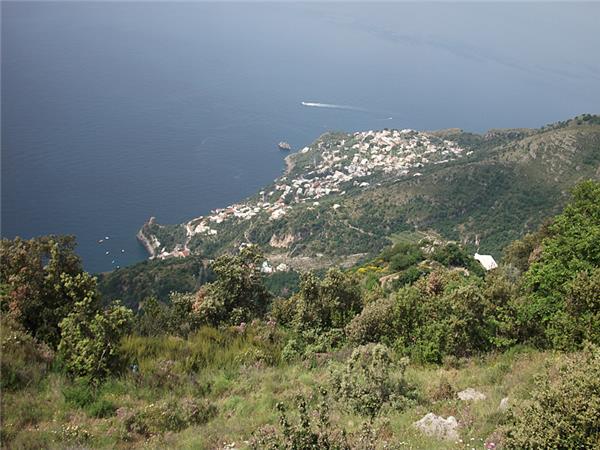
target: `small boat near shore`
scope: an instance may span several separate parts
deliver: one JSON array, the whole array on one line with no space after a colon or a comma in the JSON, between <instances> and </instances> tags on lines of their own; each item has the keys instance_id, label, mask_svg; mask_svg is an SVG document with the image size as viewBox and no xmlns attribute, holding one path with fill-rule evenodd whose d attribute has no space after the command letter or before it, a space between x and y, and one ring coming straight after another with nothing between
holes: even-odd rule
<instances>
[{"instance_id":1,"label":"small boat near shore","mask_svg":"<svg viewBox=\"0 0 600 450\"><path fill-rule=\"evenodd\" d=\"M281 150L290 151L291 149L291 145L288 143L284 141L282 141L278 143L278 148Z\"/></svg>"}]
</instances>

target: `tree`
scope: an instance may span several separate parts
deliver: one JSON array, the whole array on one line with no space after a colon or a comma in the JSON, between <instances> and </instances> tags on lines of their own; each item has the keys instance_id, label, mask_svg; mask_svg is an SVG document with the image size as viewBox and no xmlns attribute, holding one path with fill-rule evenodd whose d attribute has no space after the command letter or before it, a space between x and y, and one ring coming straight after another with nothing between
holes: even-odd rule
<instances>
[{"instance_id":1,"label":"tree","mask_svg":"<svg viewBox=\"0 0 600 450\"><path fill-rule=\"evenodd\" d=\"M76 244L74 236L55 236L51 235L27 240L17 238L13 240L3 239L0 243L0 284L4 285L0 293L0 301L2 310L24 326L26 330L36 338L54 346L58 344L60 337L59 322L73 309L73 299L67 295L62 276L64 274L75 276L83 272L80 260L74 251Z\"/></svg>"},{"instance_id":2,"label":"tree","mask_svg":"<svg viewBox=\"0 0 600 450\"><path fill-rule=\"evenodd\" d=\"M301 278L300 291L296 296L296 327L300 329L307 328L325 330L333 328L342 328L362 309L362 302L359 284L352 276L337 269L330 269L322 281L312 273L303 274Z\"/></svg>"},{"instance_id":3,"label":"tree","mask_svg":"<svg viewBox=\"0 0 600 450\"><path fill-rule=\"evenodd\" d=\"M264 276L261 271L261 263L265 259L255 246L250 246L242 249L238 255L225 255L218 258L212 265L212 269L216 276L216 280L204 286L198 294L196 310L201 318L210 325L218 325L222 323L239 324L262 316L266 313L271 297L264 283Z\"/></svg>"},{"instance_id":4,"label":"tree","mask_svg":"<svg viewBox=\"0 0 600 450\"><path fill-rule=\"evenodd\" d=\"M528 326L530 336L536 338L541 336L541 344L565 347L562 330L566 324L564 320L571 321L574 310L570 311L565 300L568 296L574 281L584 273L593 274L595 269L600 266L600 182L586 181L573 188L571 200L562 213L556 217L548 231L548 235L542 242L540 255L524 275L524 284L526 288L527 301L523 303L520 311L522 322ZM583 315L587 312L579 307L576 314Z\"/></svg>"},{"instance_id":5,"label":"tree","mask_svg":"<svg viewBox=\"0 0 600 450\"><path fill-rule=\"evenodd\" d=\"M120 361L119 348L119 342L121 338L130 328L133 318L132 311L116 302L105 310L100 309L100 301L96 286L96 280L87 273L83 273L74 277L66 274L61 277L66 294L74 304L73 311L60 322L61 338L58 348L59 354L63 361L67 372L73 376L87 377L93 380L101 379L118 369Z\"/></svg>"}]
</instances>

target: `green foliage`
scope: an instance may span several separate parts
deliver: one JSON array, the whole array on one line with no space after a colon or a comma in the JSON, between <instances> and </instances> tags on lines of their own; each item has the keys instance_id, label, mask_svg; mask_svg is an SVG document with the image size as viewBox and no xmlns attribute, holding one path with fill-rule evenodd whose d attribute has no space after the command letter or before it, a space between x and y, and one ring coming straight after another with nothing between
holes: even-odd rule
<instances>
[{"instance_id":1,"label":"green foliage","mask_svg":"<svg viewBox=\"0 0 600 450\"><path fill-rule=\"evenodd\" d=\"M0 293L0 308L24 326L27 332L37 339L53 346L57 345L60 338L60 331L58 325L62 319L68 315L74 306L73 300L68 294L68 288L64 286L63 273L74 277L82 273L81 261L74 251L76 245L74 236L56 236L52 235L28 240L17 239L12 240L2 239L0 243L0 285L4 286Z\"/></svg>"},{"instance_id":2,"label":"green foliage","mask_svg":"<svg viewBox=\"0 0 600 450\"><path fill-rule=\"evenodd\" d=\"M159 336L168 334L185 338L191 333L195 332L205 321L202 316L198 311L200 303L203 299L204 292L202 290L197 293L186 293L172 292L169 297L169 302L166 304L161 302L154 298L150 298L142 302L135 318L134 329L137 335L146 336Z\"/></svg>"},{"instance_id":3,"label":"green foliage","mask_svg":"<svg viewBox=\"0 0 600 450\"><path fill-rule=\"evenodd\" d=\"M93 380L102 379L119 368L120 364L120 355L117 347L121 338L129 329L134 314L128 309L116 303L103 311L98 309L99 301L96 289L95 280L85 273L73 277L63 274L62 278L69 297L73 299L74 310L60 322L61 334L61 339L58 350L67 372L75 376L88 377Z\"/></svg>"},{"instance_id":4,"label":"green foliage","mask_svg":"<svg viewBox=\"0 0 600 450\"><path fill-rule=\"evenodd\" d=\"M408 364L407 357L397 361L389 348L381 344L369 344L355 348L352 354L341 370L334 370L332 377L332 384L335 395L346 407L355 412L372 418L378 415L384 405L389 404L398 409L402 409L410 402L409 395L409 389L404 379L404 372Z\"/></svg>"},{"instance_id":5,"label":"green foliage","mask_svg":"<svg viewBox=\"0 0 600 450\"><path fill-rule=\"evenodd\" d=\"M412 286L400 289L395 295L395 309L388 320L393 324L396 339L395 346L401 351L410 355L418 361L440 363L447 354L459 357L472 355L490 349L494 332L493 323L494 315L486 313L493 311L484 295L478 278L468 277L459 271L440 270L433 272L426 277L420 279ZM388 341L393 337L387 336Z\"/></svg>"},{"instance_id":6,"label":"green foliage","mask_svg":"<svg viewBox=\"0 0 600 450\"><path fill-rule=\"evenodd\" d=\"M120 299L124 305L136 310L140 304L149 298L155 298L164 303L168 302L171 293L175 291L185 293L195 292L204 284L213 280L214 276L199 256L190 256L185 258L175 258L171 259L146 261L98 275L98 288L105 306L115 299Z\"/></svg>"},{"instance_id":7,"label":"green foliage","mask_svg":"<svg viewBox=\"0 0 600 450\"><path fill-rule=\"evenodd\" d=\"M524 283L527 288L527 302L523 302L521 310L522 322L528 326L528 335L543 345L551 345L561 348L566 347L559 330L564 326L571 328L576 325L569 323L574 320L572 314L595 314L594 310L568 309L565 300L569 294L569 289L576 288L572 284L577 277L583 277L582 273L586 272L592 276L594 269L600 266L600 183L590 181L582 183L574 188L572 200L561 214L557 216L549 229L549 234L542 242L542 251L539 257L524 275ZM587 336L582 334L575 342L567 343L567 347L580 344ZM588 306L594 308L594 300Z\"/></svg>"},{"instance_id":8,"label":"green foliage","mask_svg":"<svg viewBox=\"0 0 600 450\"><path fill-rule=\"evenodd\" d=\"M389 262L389 269L394 272L406 269L423 260L424 256L422 251L419 245L410 243L401 242L382 252L381 257L384 261Z\"/></svg>"},{"instance_id":9,"label":"green foliage","mask_svg":"<svg viewBox=\"0 0 600 450\"><path fill-rule=\"evenodd\" d=\"M397 336L397 331L394 326L396 310L396 301L392 298L385 298L376 300L366 305L359 315L355 316L345 329L348 340L354 344L365 344L371 342L382 342L390 345Z\"/></svg>"},{"instance_id":10,"label":"green foliage","mask_svg":"<svg viewBox=\"0 0 600 450\"><path fill-rule=\"evenodd\" d=\"M447 267L463 267L480 276L484 275L484 270L479 263L462 248L456 244L450 243L440 247L436 247L431 257L431 259L440 263Z\"/></svg>"},{"instance_id":11,"label":"green foliage","mask_svg":"<svg viewBox=\"0 0 600 450\"><path fill-rule=\"evenodd\" d=\"M264 258L260 252L254 247L246 247L236 256L225 255L218 258L211 267L216 275L216 280L204 286L201 292L197 309L198 314L205 323L212 325L217 325L222 323L235 324L246 323L255 318L263 317L267 310L271 297L264 283L264 277L260 269L260 265Z\"/></svg>"},{"instance_id":12,"label":"green foliage","mask_svg":"<svg viewBox=\"0 0 600 450\"><path fill-rule=\"evenodd\" d=\"M292 296L288 298L280 297L276 298L270 305L269 315L279 324L288 326L292 324L296 316L296 304L297 296Z\"/></svg>"},{"instance_id":13,"label":"green foliage","mask_svg":"<svg viewBox=\"0 0 600 450\"><path fill-rule=\"evenodd\" d=\"M159 301L155 297L150 297L139 304L139 308L135 317L134 328L134 333L141 336L159 336L168 333L171 312L169 306Z\"/></svg>"},{"instance_id":14,"label":"green foliage","mask_svg":"<svg viewBox=\"0 0 600 450\"><path fill-rule=\"evenodd\" d=\"M110 417L114 415L117 409L114 403L108 400L104 399L100 399L90 404L86 410L88 414L92 417L99 418L106 418Z\"/></svg>"},{"instance_id":15,"label":"green foliage","mask_svg":"<svg viewBox=\"0 0 600 450\"><path fill-rule=\"evenodd\" d=\"M600 416L600 349L595 346L590 346L582 352L569 357L567 361L551 369L543 376L538 378L530 399L512 410L505 436L504 447L508 449L537 449L542 448L569 449L582 448L591 449L600 447L600 428L598 420Z\"/></svg>"},{"instance_id":16,"label":"green foliage","mask_svg":"<svg viewBox=\"0 0 600 450\"><path fill-rule=\"evenodd\" d=\"M152 403L134 411L126 416L123 422L123 427L128 434L147 437L168 432L175 432L180 431L190 426L203 424L207 422L216 415L217 411L216 407L212 404L206 401L200 401L191 398L177 399L172 399L156 403Z\"/></svg>"},{"instance_id":17,"label":"green foliage","mask_svg":"<svg viewBox=\"0 0 600 450\"><path fill-rule=\"evenodd\" d=\"M300 291L293 299L296 310L294 325L297 330L315 329L324 331L334 328L343 328L362 308L361 294L358 282L349 274L336 269L330 269L322 280L318 279L316 275L309 273L303 274L301 278Z\"/></svg>"},{"instance_id":18,"label":"green foliage","mask_svg":"<svg viewBox=\"0 0 600 450\"><path fill-rule=\"evenodd\" d=\"M564 311L557 313L548 327L547 333L556 347L563 349L575 349L583 342L588 341L600 346L600 267L590 272L586 271L580 272L575 279L568 284Z\"/></svg>"},{"instance_id":19,"label":"green foliage","mask_svg":"<svg viewBox=\"0 0 600 450\"><path fill-rule=\"evenodd\" d=\"M184 339L173 336L154 336L150 337L128 336L122 340L120 349L123 354L123 358L138 366L138 377L151 385L173 386L186 381L189 374L215 368L228 369L236 369L242 366L259 364L264 365L274 365L279 361L283 338L273 323L263 323L258 321L242 327L233 327L226 329L217 329L204 326Z\"/></svg>"},{"instance_id":20,"label":"green foliage","mask_svg":"<svg viewBox=\"0 0 600 450\"><path fill-rule=\"evenodd\" d=\"M299 291L300 276L298 272L289 270L291 271L278 272L268 275L265 279L265 285L272 295L277 296L289 297Z\"/></svg>"},{"instance_id":21,"label":"green foliage","mask_svg":"<svg viewBox=\"0 0 600 450\"><path fill-rule=\"evenodd\" d=\"M528 270L531 263L537 259L541 250L541 244L543 239L548 236L549 230L550 222L545 222L536 232L526 234L523 238L514 241L507 245L504 251L503 263L514 267L522 273Z\"/></svg>"},{"instance_id":22,"label":"green foliage","mask_svg":"<svg viewBox=\"0 0 600 450\"><path fill-rule=\"evenodd\" d=\"M25 330L21 325L8 316L1 316L0 321L0 346L1 350L0 365L0 390L15 390L23 388L31 384L37 384L43 377L53 359L54 354L47 344L39 342L29 334Z\"/></svg>"},{"instance_id":23,"label":"green foliage","mask_svg":"<svg viewBox=\"0 0 600 450\"><path fill-rule=\"evenodd\" d=\"M300 397L297 402L297 407L299 415L298 423L292 424L283 403L277 403L277 409L280 415L279 422L281 430L277 430L273 427L264 427L255 432L250 443L250 448L257 450L311 450L315 449L332 450L350 450L345 431L333 427L330 421L329 408L326 398L327 392L322 389L321 394L323 398L314 411L309 410L308 403L305 398Z\"/></svg>"},{"instance_id":24,"label":"green foliage","mask_svg":"<svg viewBox=\"0 0 600 450\"><path fill-rule=\"evenodd\" d=\"M66 402L80 408L85 408L94 402L96 398L96 394L94 386L90 383L88 379L83 378L79 378L74 380L72 384L63 388L63 394Z\"/></svg>"},{"instance_id":25,"label":"green foliage","mask_svg":"<svg viewBox=\"0 0 600 450\"><path fill-rule=\"evenodd\" d=\"M281 356L283 361L289 362L299 360L312 358L318 354L328 353L340 348L344 341L344 334L342 329L334 328L324 331L313 329L305 329L297 332L290 337L283 348Z\"/></svg>"}]
</instances>

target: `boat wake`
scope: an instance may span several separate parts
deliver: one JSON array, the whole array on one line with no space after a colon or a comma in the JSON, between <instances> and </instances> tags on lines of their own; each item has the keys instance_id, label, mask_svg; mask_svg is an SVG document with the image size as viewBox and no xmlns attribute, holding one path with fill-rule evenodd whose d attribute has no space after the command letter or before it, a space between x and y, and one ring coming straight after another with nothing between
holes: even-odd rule
<instances>
[{"instance_id":1,"label":"boat wake","mask_svg":"<svg viewBox=\"0 0 600 450\"><path fill-rule=\"evenodd\" d=\"M363 108L346 105L331 104L315 102L306 102L302 101L301 103L303 106L321 108L338 109L342 110L357 111L365 112L369 111Z\"/></svg>"}]
</instances>

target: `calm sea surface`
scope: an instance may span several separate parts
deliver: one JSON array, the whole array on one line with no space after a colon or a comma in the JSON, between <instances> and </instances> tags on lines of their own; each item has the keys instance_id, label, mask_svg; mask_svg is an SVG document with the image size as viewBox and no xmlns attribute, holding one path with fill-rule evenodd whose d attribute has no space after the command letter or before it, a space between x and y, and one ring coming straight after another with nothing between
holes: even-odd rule
<instances>
[{"instance_id":1,"label":"calm sea surface","mask_svg":"<svg viewBox=\"0 0 600 450\"><path fill-rule=\"evenodd\" d=\"M296 149L308 144L326 130L352 130L391 127L426 129L456 127L478 132L493 127L535 127L585 112L600 113L600 4L340 4L182 3L2 2L2 180L2 235L29 237L51 233L76 234L86 269L96 272L133 263L146 257L134 235L149 215L164 223L177 223L244 198L277 176L283 168L283 155L275 145L284 139ZM335 107L303 106L300 102L327 104ZM96 242L107 235L111 238L102 244Z\"/></svg>"}]
</instances>

